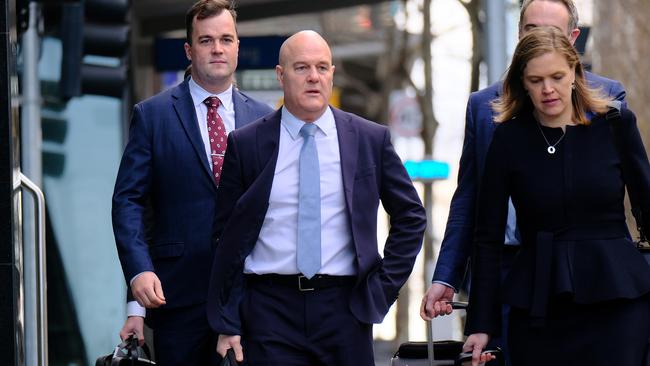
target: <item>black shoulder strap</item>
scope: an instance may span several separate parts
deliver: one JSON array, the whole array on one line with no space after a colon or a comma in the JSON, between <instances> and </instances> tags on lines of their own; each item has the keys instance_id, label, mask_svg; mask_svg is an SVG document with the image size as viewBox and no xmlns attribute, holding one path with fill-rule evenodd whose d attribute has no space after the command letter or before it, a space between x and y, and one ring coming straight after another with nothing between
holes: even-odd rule
<instances>
[{"instance_id":1,"label":"black shoulder strap","mask_svg":"<svg viewBox=\"0 0 650 366\"><path fill-rule=\"evenodd\" d=\"M623 145L621 127L621 115L620 111L621 105L621 101L611 101L609 104L610 108L606 114L605 117L609 124L610 129L612 133L612 138L621 162L621 168L624 181L628 187L628 193L630 200L632 214L635 220L639 236L639 243L647 241L642 225L642 217L641 219L642 212L638 204L639 201L636 197L636 192L634 189L630 189L628 182L630 182L630 172L629 162L624 150Z\"/></svg>"}]
</instances>

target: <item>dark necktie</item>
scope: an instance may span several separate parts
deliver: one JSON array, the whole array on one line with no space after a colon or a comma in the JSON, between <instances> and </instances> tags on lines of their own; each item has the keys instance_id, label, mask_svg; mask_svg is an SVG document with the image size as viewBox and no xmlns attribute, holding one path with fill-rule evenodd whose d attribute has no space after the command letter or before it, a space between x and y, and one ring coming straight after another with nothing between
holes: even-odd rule
<instances>
[{"instance_id":1,"label":"dark necktie","mask_svg":"<svg viewBox=\"0 0 650 366\"><path fill-rule=\"evenodd\" d=\"M208 135L210 143L212 169L213 177L217 186L219 185L222 167L227 144L227 133L222 119L217 112L220 101L217 97L207 97L204 101L208 108L207 117L207 123Z\"/></svg>"}]
</instances>

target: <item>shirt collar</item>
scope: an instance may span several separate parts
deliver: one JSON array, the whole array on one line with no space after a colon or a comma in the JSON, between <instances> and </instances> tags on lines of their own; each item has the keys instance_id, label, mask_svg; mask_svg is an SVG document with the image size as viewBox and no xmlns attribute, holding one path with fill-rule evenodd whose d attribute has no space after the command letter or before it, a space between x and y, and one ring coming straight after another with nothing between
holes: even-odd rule
<instances>
[{"instance_id":1,"label":"shirt collar","mask_svg":"<svg viewBox=\"0 0 650 366\"><path fill-rule=\"evenodd\" d=\"M203 103L205 99L211 96L217 96L221 102L221 106L227 110L231 110L233 108L232 93L232 83L228 88L222 92L218 94L214 94L209 92L203 88L190 77L189 83L189 87L190 93L194 103L195 107Z\"/></svg>"},{"instance_id":2,"label":"shirt collar","mask_svg":"<svg viewBox=\"0 0 650 366\"><path fill-rule=\"evenodd\" d=\"M293 140L298 139L300 130L306 122L305 122L292 115L284 106L281 111L281 122ZM313 122L324 135L328 136L328 135L336 132L336 126L333 114L329 106L320 117Z\"/></svg>"}]
</instances>

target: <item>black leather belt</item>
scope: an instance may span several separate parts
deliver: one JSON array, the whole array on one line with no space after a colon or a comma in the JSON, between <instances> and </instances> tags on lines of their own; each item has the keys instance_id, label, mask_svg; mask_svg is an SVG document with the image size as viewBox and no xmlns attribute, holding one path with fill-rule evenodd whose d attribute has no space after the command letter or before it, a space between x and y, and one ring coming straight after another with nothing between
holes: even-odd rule
<instances>
[{"instance_id":1,"label":"black leather belt","mask_svg":"<svg viewBox=\"0 0 650 366\"><path fill-rule=\"evenodd\" d=\"M305 276L296 274L292 275L268 274L259 275L253 274L246 274L246 280L248 284L255 284L278 285L295 289L301 291L310 291L332 287L337 287L350 286L354 284L357 276L344 276L316 275L309 280Z\"/></svg>"}]
</instances>

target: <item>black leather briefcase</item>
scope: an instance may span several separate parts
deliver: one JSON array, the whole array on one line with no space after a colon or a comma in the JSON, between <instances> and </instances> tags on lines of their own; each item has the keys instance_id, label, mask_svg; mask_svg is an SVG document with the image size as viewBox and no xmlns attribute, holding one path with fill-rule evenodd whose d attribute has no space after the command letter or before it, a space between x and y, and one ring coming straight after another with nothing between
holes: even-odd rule
<instances>
[{"instance_id":1,"label":"black leather briefcase","mask_svg":"<svg viewBox=\"0 0 650 366\"><path fill-rule=\"evenodd\" d=\"M150 353L148 348L145 343L141 348L138 344L138 339L132 335L118 345L117 345L113 353L99 357L96 361L95 366L146 366L157 365L151 358Z\"/></svg>"}]
</instances>

